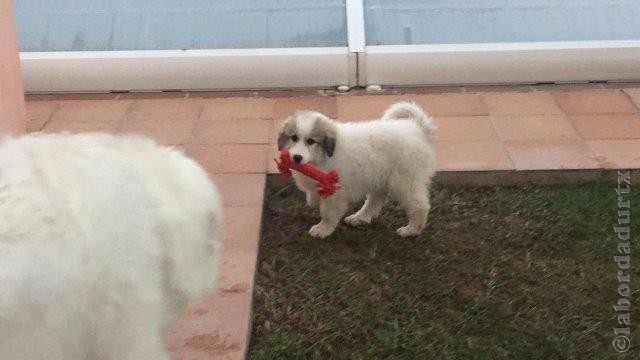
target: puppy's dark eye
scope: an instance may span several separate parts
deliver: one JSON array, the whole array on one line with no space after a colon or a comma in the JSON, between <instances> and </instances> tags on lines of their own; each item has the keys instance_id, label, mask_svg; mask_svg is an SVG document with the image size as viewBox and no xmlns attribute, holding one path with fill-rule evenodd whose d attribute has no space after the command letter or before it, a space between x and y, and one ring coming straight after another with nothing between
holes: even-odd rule
<instances>
[{"instance_id":1,"label":"puppy's dark eye","mask_svg":"<svg viewBox=\"0 0 640 360\"><path fill-rule=\"evenodd\" d=\"M316 143L317 142L313 139L309 138L309 140L308 138L306 142L308 145L312 145Z\"/></svg>"},{"instance_id":2,"label":"puppy's dark eye","mask_svg":"<svg viewBox=\"0 0 640 360\"><path fill-rule=\"evenodd\" d=\"M299 139L297 135L293 135L292 137L291 135L291 139L293 142L297 142Z\"/></svg>"}]
</instances>

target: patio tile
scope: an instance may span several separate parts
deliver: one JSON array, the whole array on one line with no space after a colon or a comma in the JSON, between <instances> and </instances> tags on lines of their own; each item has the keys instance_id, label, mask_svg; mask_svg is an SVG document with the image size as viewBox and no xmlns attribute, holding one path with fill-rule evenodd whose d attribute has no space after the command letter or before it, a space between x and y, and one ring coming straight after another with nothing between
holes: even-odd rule
<instances>
[{"instance_id":1,"label":"patio tile","mask_svg":"<svg viewBox=\"0 0 640 360\"><path fill-rule=\"evenodd\" d=\"M116 133L118 126L117 122L101 121L83 122L75 121L71 122L61 121L51 122L51 121L46 124L42 130L47 133L52 133L67 132L74 133L97 132L103 132Z\"/></svg>"},{"instance_id":2,"label":"patio tile","mask_svg":"<svg viewBox=\"0 0 640 360\"><path fill-rule=\"evenodd\" d=\"M152 121L171 121L175 122L186 121L195 121L199 116L203 107L203 103L201 100L187 99L145 99L141 100L134 100L126 115L125 122Z\"/></svg>"},{"instance_id":3,"label":"patio tile","mask_svg":"<svg viewBox=\"0 0 640 360\"><path fill-rule=\"evenodd\" d=\"M263 190L265 186L265 174L260 174L224 173L226 174L217 174L211 175L221 194L224 206L262 206L263 196Z\"/></svg>"},{"instance_id":4,"label":"patio tile","mask_svg":"<svg viewBox=\"0 0 640 360\"><path fill-rule=\"evenodd\" d=\"M347 121L375 119L381 117L386 109L393 103L399 101L412 101L418 103L430 116L467 116L488 115L488 110L478 94L429 94L417 95L409 94L407 95L384 95L350 96L338 97L338 119Z\"/></svg>"},{"instance_id":5,"label":"patio tile","mask_svg":"<svg viewBox=\"0 0 640 360\"><path fill-rule=\"evenodd\" d=\"M435 94L458 93L462 93L466 90L464 86L458 86L454 85L450 86L428 85L430 86L418 87L396 87L392 89L398 93L403 94Z\"/></svg>"},{"instance_id":6,"label":"patio tile","mask_svg":"<svg viewBox=\"0 0 640 360\"><path fill-rule=\"evenodd\" d=\"M482 98L485 102L489 110L489 114L494 115L528 115L551 114L562 114L562 112L551 95L545 92L515 93L510 92L508 93L497 93L483 94Z\"/></svg>"},{"instance_id":7,"label":"patio tile","mask_svg":"<svg viewBox=\"0 0 640 360\"><path fill-rule=\"evenodd\" d=\"M120 122L124 117L127 110L131 105L131 101L105 100L69 100L67 101L60 101L60 107L50 119L51 122Z\"/></svg>"},{"instance_id":8,"label":"patio tile","mask_svg":"<svg viewBox=\"0 0 640 360\"><path fill-rule=\"evenodd\" d=\"M94 93L57 93L51 94L51 99L54 100L115 100L119 95L119 93L107 92L96 92Z\"/></svg>"},{"instance_id":9,"label":"patio tile","mask_svg":"<svg viewBox=\"0 0 640 360\"><path fill-rule=\"evenodd\" d=\"M406 98L396 95L375 95L361 96L345 95L336 98L337 103L338 119L342 121L353 121L370 120L380 118L388 107L395 102Z\"/></svg>"},{"instance_id":10,"label":"patio tile","mask_svg":"<svg viewBox=\"0 0 640 360\"><path fill-rule=\"evenodd\" d=\"M132 99L136 100L141 99L181 99L187 97L188 92L180 91L174 91L152 92L134 91L132 92L127 92L118 94L118 99Z\"/></svg>"},{"instance_id":11,"label":"patio tile","mask_svg":"<svg viewBox=\"0 0 640 360\"><path fill-rule=\"evenodd\" d=\"M253 288L262 209L260 205L247 207L224 207L226 236L222 243L220 257L221 261L216 290L204 299L185 310L180 318L171 326L166 337L167 346L174 359L243 359L247 351L251 327L251 313ZM264 188L253 188L254 192L261 192Z\"/></svg>"},{"instance_id":12,"label":"patio tile","mask_svg":"<svg viewBox=\"0 0 640 360\"><path fill-rule=\"evenodd\" d=\"M626 140L594 140L586 141L596 156L596 158L604 168L627 169L640 169L640 139L628 139Z\"/></svg>"},{"instance_id":13,"label":"patio tile","mask_svg":"<svg viewBox=\"0 0 640 360\"><path fill-rule=\"evenodd\" d=\"M277 145L275 144L271 144L268 149L267 152L267 173L272 174L280 173L278 172L277 166L274 160L278 157L279 153L278 152Z\"/></svg>"},{"instance_id":14,"label":"patio tile","mask_svg":"<svg viewBox=\"0 0 640 360\"><path fill-rule=\"evenodd\" d=\"M466 117L436 117L435 122L438 128L436 132L435 141L440 142L457 142L480 141L494 141L499 139L489 116L468 116Z\"/></svg>"},{"instance_id":15,"label":"patio tile","mask_svg":"<svg viewBox=\"0 0 640 360\"><path fill-rule=\"evenodd\" d=\"M509 141L505 142L506 149L515 166L516 170L538 170L561 169L594 169L600 167L589 147L581 140L524 140L522 141Z\"/></svg>"},{"instance_id":16,"label":"patio tile","mask_svg":"<svg viewBox=\"0 0 640 360\"><path fill-rule=\"evenodd\" d=\"M602 115L573 115L568 117L575 127L584 139L636 139L640 138L640 115L630 114L606 114Z\"/></svg>"},{"instance_id":17,"label":"patio tile","mask_svg":"<svg viewBox=\"0 0 640 360\"><path fill-rule=\"evenodd\" d=\"M492 116L491 120L499 136L503 140L526 140L549 139L575 139L580 138L578 134L564 115L540 115L518 116Z\"/></svg>"},{"instance_id":18,"label":"patio tile","mask_svg":"<svg viewBox=\"0 0 640 360\"><path fill-rule=\"evenodd\" d=\"M628 88L624 89L624 91L632 100L636 106L636 107L640 108L640 88Z\"/></svg>"},{"instance_id":19,"label":"patio tile","mask_svg":"<svg viewBox=\"0 0 640 360\"><path fill-rule=\"evenodd\" d=\"M473 116L488 115L488 108L482 100L479 94L443 94L441 95L419 95L410 97L408 100L417 102L430 116Z\"/></svg>"},{"instance_id":20,"label":"patio tile","mask_svg":"<svg viewBox=\"0 0 640 360\"><path fill-rule=\"evenodd\" d=\"M605 88L604 84L600 83L543 83L539 84L530 85L534 91L559 92L577 91L592 90L600 90Z\"/></svg>"},{"instance_id":21,"label":"patio tile","mask_svg":"<svg viewBox=\"0 0 640 360\"><path fill-rule=\"evenodd\" d=\"M337 100L336 97L287 97L285 98L280 98L276 99L274 107L274 119L281 120L293 115L296 111L303 110L311 110L320 112L331 118L338 118Z\"/></svg>"},{"instance_id":22,"label":"patio tile","mask_svg":"<svg viewBox=\"0 0 640 360\"><path fill-rule=\"evenodd\" d=\"M466 93L482 93L486 92L497 93L517 93L530 92L534 89L529 85L467 85L463 87Z\"/></svg>"},{"instance_id":23,"label":"patio tile","mask_svg":"<svg viewBox=\"0 0 640 360\"><path fill-rule=\"evenodd\" d=\"M262 173L266 171L267 167L267 151L268 145L199 145L191 144L186 147L186 154L196 160L210 173Z\"/></svg>"},{"instance_id":24,"label":"patio tile","mask_svg":"<svg viewBox=\"0 0 640 360\"><path fill-rule=\"evenodd\" d=\"M469 171L492 170L507 170L514 169L501 143L496 141L481 141L479 142L441 142L435 144L435 148L437 160L437 167L439 171Z\"/></svg>"},{"instance_id":25,"label":"patio tile","mask_svg":"<svg viewBox=\"0 0 640 360\"><path fill-rule=\"evenodd\" d=\"M27 101L25 102L27 125L27 131L29 132L38 131L42 130L46 122L50 119L54 112L58 109L59 105L58 102L52 101Z\"/></svg>"},{"instance_id":26,"label":"patio tile","mask_svg":"<svg viewBox=\"0 0 640 360\"><path fill-rule=\"evenodd\" d=\"M172 359L191 360L208 360L213 359L244 360L248 345L248 337L244 334L249 331L250 318L252 302L251 295L241 293L224 296L211 295L187 309L178 321L174 323L166 333L166 346Z\"/></svg>"},{"instance_id":27,"label":"patio tile","mask_svg":"<svg viewBox=\"0 0 640 360\"><path fill-rule=\"evenodd\" d=\"M253 119L262 119L273 118L275 99L239 97L237 98L220 98L202 99L204 106L201 117L201 119L208 120Z\"/></svg>"},{"instance_id":28,"label":"patio tile","mask_svg":"<svg viewBox=\"0 0 640 360\"><path fill-rule=\"evenodd\" d=\"M257 246L260 233L260 222L262 211L262 203L251 206L225 206L225 230L228 236L228 238L233 240L225 243L224 250L229 256L225 257L225 261L231 259L237 254L254 256L250 265L246 267L252 270L257 252ZM264 182L262 186L253 188L252 191L263 196L264 192ZM235 281L229 281L229 279L221 278L221 287L232 284ZM239 273L245 272L241 267L233 272L227 274L234 277ZM253 279L253 270L243 275ZM249 285L253 285L252 281Z\"/></svg>"},{"instance_id":29,"label":"patio tile","mask_svg":"<svg viewBox=\"0 0 640 360\"><path fill-rule=\"evenodd\" d=\"M272 132L273 120L269 119L243 119L221 120L207 120L201 119L196 124L190 142L194 144L269 144Z\"/></svg>"},{"instance_id":30,"label":"patio tile","mask_svg":"<svg viewBox=\"0 0 640 360\"><path fill-rule=\"evenodd\" d=\"M169 119L160 119L156 120L125 121L118 130L123 133L133 133L142 134L152 138L160 144L171 145L186 144L190 140L196 120L192 119L173 120Z\"/></svg>"},{"instance_id":31,"label":"patio tile","mask_svg":"<svg viewBox=\"0 0 640 360\"><path fill-rule=\"evenodd\" d=\"M565 92L552 94L564 112L568 114L597 114L620 113L635 113L637 109L635 107L620 90L595 90L591 91Z\"/></svg>"}]
</instances>

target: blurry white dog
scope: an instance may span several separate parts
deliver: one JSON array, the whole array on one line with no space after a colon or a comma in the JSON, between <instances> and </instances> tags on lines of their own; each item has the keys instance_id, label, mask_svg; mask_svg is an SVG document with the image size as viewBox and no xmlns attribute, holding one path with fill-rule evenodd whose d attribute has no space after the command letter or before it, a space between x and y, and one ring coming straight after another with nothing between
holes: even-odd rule
<instances>
[{"instance_id":1,"label":"blurry white dog","mask_svg":"<svg viewBox=\"0 0 640 360\"><path fill-rule=\"evenodd\" d=\"M185 304L212 288L217 268L218 243L221 229L221 207L217 191L203 170L194 162L175 150L160 146L145 138L134 136L117 137L103 134L80 135L32 135L0 141L0 359L38 359L59 360L92 359L111 360L170 359L163 345L162 330Z\"/></svg>"},{"instance_id":2,"label":"blurry white dog","mask_svg":"<svg viewBox=\"0 0 640 360\"><path fill-rule=\"evenodd\" d=\"M310 163L327 170L335 170L339 173L341 189L329 198L319 198L314 180L294 171L294 179L299 189L305 192L308 206L320 206L321 221L310 229L309 233L316 237L325 237L332 234L351 203L367 198L360 210L344 219L346 223L354 226L369 223L379 214L389 195L403 206L409 220L408 225L398 228L397 233L402 237L417 235L424 229L430 207L428 187L435 172L435 156L431 143L436 128L431 119L414 103L401 102L390 106L380 120L351 123L336 122L317 112L307 111L298 112L284 122L278 141L279 149L288 148L293 162L300 163Z\"/></svg>"}]
</instances>

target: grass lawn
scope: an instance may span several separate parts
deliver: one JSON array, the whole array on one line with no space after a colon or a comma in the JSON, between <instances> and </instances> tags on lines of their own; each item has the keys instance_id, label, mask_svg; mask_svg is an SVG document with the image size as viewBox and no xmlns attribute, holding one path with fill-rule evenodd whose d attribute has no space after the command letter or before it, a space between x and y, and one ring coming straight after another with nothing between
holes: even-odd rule
<instances>
[{"instance_id":1,"label":"grass lawn","mask_svg":"<svg viewBox=\"0 0 640 360\"><path fill-rule=\"evenodd\" d=\"M292 188L267 193L263 224L263 235L254 298L254 323L249 359L464 359L640 359L640 300L637 296L640 283L640 255L634 257L640 235L640 188L630 197L632 204L631 338L632 348L621 357L612 347L613 329L617 324L617 314L613 308L618 298L617 264L613 260L619 240L612 229L618 218L617 197L613 183L592 183L580 185L520 188L456 188L436 186L432 192L432 208L427 228L421 237L402 239L394 231L406 222L402 210L391 203L372 225L356 228L341 224L335 234L324 240L313 239L307 233L308 228L319 220L317 210L305 209L303 197Z\"/></svg>"}]
</instances>

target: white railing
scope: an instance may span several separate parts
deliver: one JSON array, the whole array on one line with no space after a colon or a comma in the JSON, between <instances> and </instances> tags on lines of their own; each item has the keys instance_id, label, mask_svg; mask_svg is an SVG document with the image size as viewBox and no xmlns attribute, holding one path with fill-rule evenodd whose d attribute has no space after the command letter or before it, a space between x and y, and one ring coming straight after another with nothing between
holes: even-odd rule
<instances>
[{"instance_id":1,"label":"white railing","mask_svg":"<svg viewBox=\"0 0 640 360\"><path fill-rule=\"evenodd\" d=\"M402 45L366 46L363 0L346 0L348 47L306 48L180 50L95 51L87 52L21 52L22 70L25 87L28 92L123 91L254 89L380 85L403 86L457 84L480 84L640 80L640 40L613 41L543 42L429 45Z\"/></svg>"}]
</instances>

